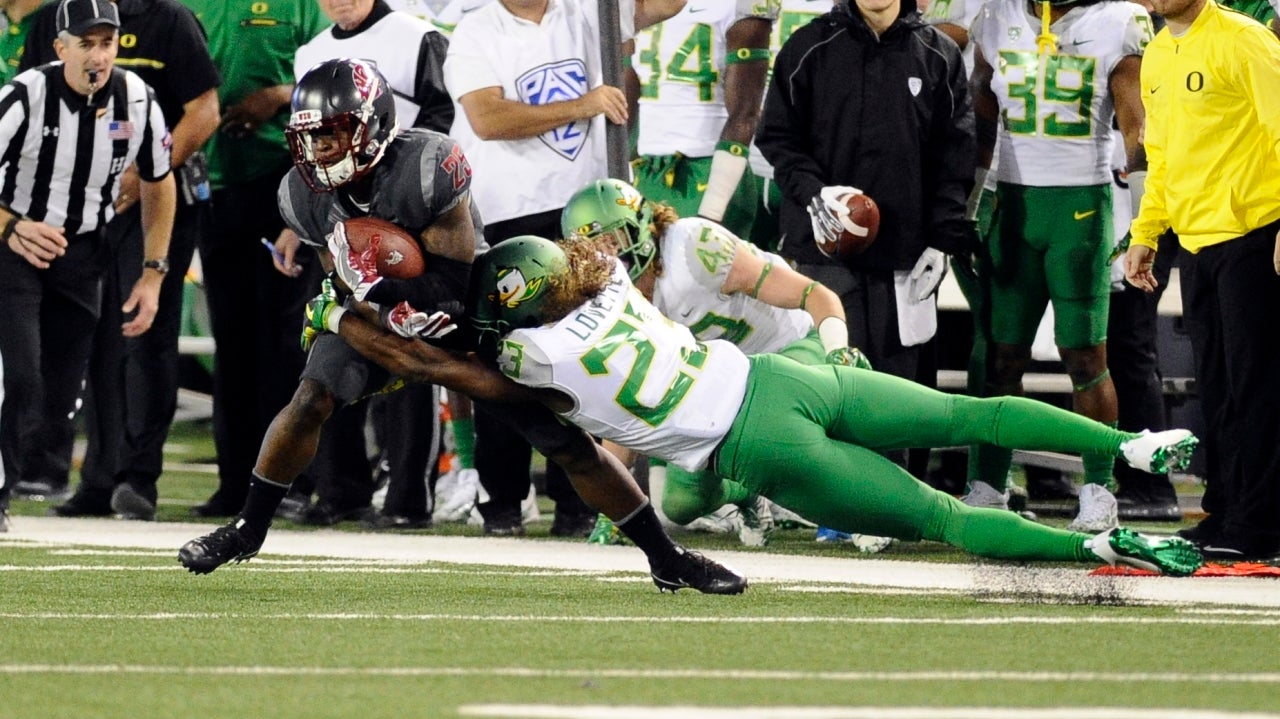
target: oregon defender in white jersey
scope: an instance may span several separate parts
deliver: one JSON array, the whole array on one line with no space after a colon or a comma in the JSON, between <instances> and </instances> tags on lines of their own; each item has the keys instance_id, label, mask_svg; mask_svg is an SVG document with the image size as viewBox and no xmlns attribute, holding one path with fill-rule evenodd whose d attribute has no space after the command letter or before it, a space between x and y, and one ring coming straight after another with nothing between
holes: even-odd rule
<instances>
[{"instance_id":1,"label":"oregon defender in white jersey","mask_svg":"<svg viewBox=\"0 0 1280 719\"><path fill-rule=\"evenodd\" d=\"M773 178L774 170L756 146L753 138L748 157L750 170L759 179L755 215L750 233L744 236L756 246L767 249L776 249L779 239L778 213L781 205L781 193ZM773 59L794 30L807 24L821 15L831 10L835 0L782 0L778 19L774 22L769 43L769 74L772 73Z\"/></svg>"},{"instance_id":2,"label":"oregon defender in white jersey","mask_svg":"<svg viewBox=\"0 0 1280 719\"><path fill-rule=\"evenodd\" d=\"M639 82L636 183L646 195L669 203L683 216L701 215L721 222L740 234L749 231L755 208L756 180L747 169L748 144L753 135L766 80L770 24L778 13L776 0L691 0L679 14L638 34L632 64Z\"/></svg>"},{"instance_id":3,"label":"oregon defender in white jersey","mask_svg":"<svg viewBox=\"0 0 1280 719\"><path fill-rule=\"evenodd\" d=\"M404 347L404 353L417 358L414 380L458 383L462 391L494 399L532 392L563 418L592 433L694 470L706 467L824 525L845 531L944 541L988 558L1066 561L1120 561L1175 574L1189 574L1203 562L1194 546L1176 539L1153 541L1125 529L1095 536L1041 526L1004 511L966 507L952 496L930 489L879 453L886 449L999 441L1003 445L1068 452L1103 451L1150 471L1163 472L1187 462L1195 440L1186 429L1154 434L1124 433L1075 414L1017 396L981 399L941 393L896 377L845 366L804 366L778 354L747 357L723 339L701 343L685 328L664 317L636 291L611 254L607 238L556 243L529 235L501 242L476 261L467 308L482 345L498 352L501 371L524 388L504 385L473 362L457 359L471 371L459 372L448 357L420 342Z\"/></svg>"},{"instance_id":4,"label":"oregon defender in white jersey","mask_svg":"<svg viewBox=\"0 0 1280 719\"><path fill-rule=\"evenodd\" d=\"M805 364L866 362L859 352L848 348L848 333L840 300L830 289L793 270L780 256L762 251L718 224L702 218L680 218L668 204L646 200L631 184L612 179L591 182L572 197L561 216L563 236L609 237L638 290L667 317L689 328L698 340L725 339L749 354L777 351ZM676 524L686 524L729 503L742 509L744 526L739 536L746 545L758 546L765 543L769 521L753 496L742 486L705 473L695 475L668 466L661 494L662 511Z\"/></svg>"},{"instance_id":5,"label":"oregon defender in white jersey","mask_svg":"<svg viewBox=\"0 0 1280 719\"><path fill-rule=\"evenodd\" d=\"M991 265L991 333L995 355L988 378L992 393L1017 393L1030 359L1030 346L1048 301L1054 304L1056 342L1073 383L1075 411L1099 421L1114 424L1118 418L1114 386L1107 370L1105 344L1110 289L1108 260L1113 246L1111 210L1111 126L1114 117L1124 137L1130 170L1144 169L1139 137L1143 116L1138 80L1141 55L1152 34L1151 20L1141 5L1121 0L1096 2L1056 0L1030 5L1024 0L994 0L983 6L969 33L977 48L973 80L975 113L980 127L993 128L999 119L998 139L988 132L979 134L979 158L988 158L997 139L999 146L997 209L987 246ZM1072 527L1095 530L1116 525L1116 501L1110 493L1112 458L1101 453L1084 456L1086 485L1080 492L1080 511ZM991 448L979 448L976 478L998 489L1006 485L1010 454Z\"/></svg>"}]
</instances>

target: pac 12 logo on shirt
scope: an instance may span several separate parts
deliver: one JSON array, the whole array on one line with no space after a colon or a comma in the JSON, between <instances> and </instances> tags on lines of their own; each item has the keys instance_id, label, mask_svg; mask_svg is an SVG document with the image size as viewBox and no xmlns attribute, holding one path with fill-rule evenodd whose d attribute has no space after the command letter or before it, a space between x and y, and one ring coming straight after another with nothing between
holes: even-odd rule
<instances>
[{"instance_id":1,"label":"pac 12 logo on shirt","mask_svg":"<svg viewBox=\"0 0 1280 719\"><path fill-rule=\"evenodd\" d=\"M521 101L534 106L578 99L588 92L588 78L584 62L578 59L571 59L538 67L523 74L515 81ZM578 120L544 133L540 137L543 143L567 159L574 160L584 146L590 127L590 120Z\"/></svg>"}]
</instances>

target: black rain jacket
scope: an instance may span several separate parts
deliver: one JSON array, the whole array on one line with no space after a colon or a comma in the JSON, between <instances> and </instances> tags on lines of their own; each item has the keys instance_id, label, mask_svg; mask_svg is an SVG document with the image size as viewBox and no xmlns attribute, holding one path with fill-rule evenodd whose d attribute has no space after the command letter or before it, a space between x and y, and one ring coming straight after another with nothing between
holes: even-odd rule
<instances>
[{"instance_id":1,"label":"black rain jacket","mask_svg":"<svg viewBox=\"0 0 1280 719\"><path fill-rule=\"evenodd\" d=\"M876 201L882 214L877 239L864 253L849 260L848 267L859 270L910 270L928 246L953 254L971 249L972 223L964 219L966 200L974 182L975 154L974 120L964 64L957 44L935 28L924 23L912 0L902 0L903 12L879 39L847 2L794 32L778 53L755 141L774 169L783 197L780 219L783 238L782 255L801 264L829 263L815 246L806 207L825 185L849 185L860 189Z\"/></svg>"}]
</instances>

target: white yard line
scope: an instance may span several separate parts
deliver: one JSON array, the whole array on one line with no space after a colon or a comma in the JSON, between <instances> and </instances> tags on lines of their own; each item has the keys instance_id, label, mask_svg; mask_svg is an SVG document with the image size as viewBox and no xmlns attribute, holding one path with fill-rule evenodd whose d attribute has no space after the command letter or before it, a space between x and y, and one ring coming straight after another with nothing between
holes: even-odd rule
<instances>
[{"instance_id":1,"label":"white yard line","mask_svg":"<svg viewBox=\"0 0 1280 719\"><path fill-rule=\"evenodd\" d=\"M1215 578L1091 577L1087 567L1063 569L990 564L948 564L850 557L804 557L763 552L713 551L712 556L744 573L752 582L950 591L985 596L1111 603L1146 603L1280 608L1280 587L1273 578ZM408 564L426 562L515 567L584 572L648 572L643 554L633 547L603 546L529 539L354 533L325 530L308 532L277 530L271 532L262 550L267 557L318 557ZM183 543L212 529L213 524L128 522L109 519L78 519L14 516L10 533L0 536L0 546L30 544L47 547L91 546L118 549L172 550L173 554ZM218 571L244 571L244 567L231 566Z\"/></svg>"},{"instance_id":2,"label":"white yard line","mask_svg":"<svg viewBox=\"0 0 1280 719\"><path fill-rule=\"evenodd\" d=\"M486 704L460 706L459 713L464 716L524 719L1280 719L1280 715L1177 708L1139 709L1120 707L1040 708L950 707L781 707L615 706L554 705L542 704Z\"/></svg>"},{"instance_id":3,"label":"white yard line","mask_svg":"<svg viewBox=\"0 0 1280 719\"><path fill-rule=\"evenodd\" d=\"M301 621L324 621L484 622L598 624L695 624L790 625L823 624L864 626L879 625L950 626L982 627L1018 625L1044 626L1059 625L1172 625L1195 626L1279 626L1280 617L1254 618L1229 618L1210 616L1145 617L1053 616L948 617L782 616L725 617L721 616L686 616L664 617L642 616L510 615L437 613L433 614L355 613L259 613L243 614L218 612L88 613L31 611L27 612L0 612L0 619L28 620L147 621L194 620Z\"/></svg>"},{"instance_id":4,"label":"white yard line","mask_svg":"<svg viewBox=\"0 0 1280 719\"><path fill-rule=\"evenodd\" d=\"M244 665L203 666L106 664L0 664L0 676L23 674L232 676L419 677L491 677L577 679L747 680L780 682L815 681L840 683L859 682L954 682L1085 683L1251 684L1280 685L1280 673L1127 672L919 671L894 672L726 669L675 669L619 668L556 669L535 667L434 667L278 666Z\"/></svg>"}]
</instances>

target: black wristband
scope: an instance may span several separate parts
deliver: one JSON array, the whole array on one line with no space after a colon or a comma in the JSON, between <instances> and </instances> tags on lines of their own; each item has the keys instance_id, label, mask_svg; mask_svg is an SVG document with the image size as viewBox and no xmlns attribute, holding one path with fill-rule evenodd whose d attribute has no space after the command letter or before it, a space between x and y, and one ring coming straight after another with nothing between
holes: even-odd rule
<instances>
[{"instance_id":1,"label":"black wristband","mask_svg":"<svg viewBox=\"0 0 1280 719\"><path fill-rule=\"evenodd\" d=\"M3 230L0 233L0 241L7 242L16 231L16 224L20 221L20 217L16 215L13 215L4 226Z\"/></svg>"}]
</instances>

